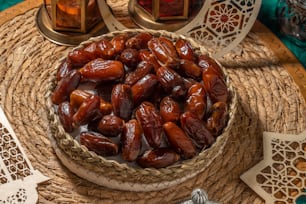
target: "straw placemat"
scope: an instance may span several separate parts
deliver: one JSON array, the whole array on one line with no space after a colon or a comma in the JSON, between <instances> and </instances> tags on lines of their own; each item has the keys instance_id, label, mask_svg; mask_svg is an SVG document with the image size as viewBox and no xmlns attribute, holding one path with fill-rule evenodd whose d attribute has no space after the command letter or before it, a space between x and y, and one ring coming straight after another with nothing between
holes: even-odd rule
<instances>
[{"instance_id":1,"label":"straw placemat","mask_svg":"<svg viewBox=\"0 0 306 204\"><path fill-rule=\"evenodd\" d=\"M232 130L230 144L225 147L222 156L215 159L210 167L216 171L205 171L193 178L181 184L161 191L141 193L118 191L98 186L78 177L70 172L60 163L53 150L47 135L48 123L46 119L45 92L46 85L50 79L55 62L71 48L56 45L44 39L39 33L35 26L35 15L38 9L34 9L22 15L17 17L1 26L0 33L0 91L2 95L2 105L19 139L34 167L50 178L51 180L38 186L40 203L175 203L190 197L191 191L195 188L203 188L208 192L210 199L224 203L264 203L261 199L246 185L239 179L240 175L262 159L262 131L298 134L306 128L306 105L296 85L285 69L277 64L277 60L269 48L254 34L250 33L237 49L220 60L226 67L238 95L238 117L236 117L235 126Z\"/></svg>"}]
</instances>

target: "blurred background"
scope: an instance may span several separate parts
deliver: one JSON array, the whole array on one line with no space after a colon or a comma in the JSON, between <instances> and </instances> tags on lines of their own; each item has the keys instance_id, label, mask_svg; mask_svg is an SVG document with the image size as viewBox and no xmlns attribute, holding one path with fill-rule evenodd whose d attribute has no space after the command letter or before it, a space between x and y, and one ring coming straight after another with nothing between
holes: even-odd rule
<instances>
[{"instance_id":1,"label":"blurred background","mask_svg":"<svg viewBox=\"0 0 306 204\"><path fill-rule=\"evenodd\" d=\"M292 22L296 23L297 19L292 12L288 6L286 0L262 0L262 4L260 12L258 16L258 19L276 34L282 41L295 55L300 61L303 65L306 70L306 39L299 40L292 36L284 33L284 29L289 32L293 30L294 28L288 24ZM0 11L12 6L24 0L0 0ZM300 28L305 34L306 30L306 14L299 19ZM305 7L304 14L306 11L306 0L300 0ZM282 23L279 23L280 18L284 18L283 19ZM280 25L283 25L283 32Z\"/></svg>"}]
</instances>

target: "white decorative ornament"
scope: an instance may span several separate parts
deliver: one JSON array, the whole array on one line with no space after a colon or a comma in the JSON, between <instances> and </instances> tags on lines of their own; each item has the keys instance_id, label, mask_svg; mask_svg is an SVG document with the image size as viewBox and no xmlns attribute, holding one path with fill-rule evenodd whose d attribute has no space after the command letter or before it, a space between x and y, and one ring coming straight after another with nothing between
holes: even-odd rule
<instances>
[{"instance_id":1,"label":"white decorative ornament","mask_svg":"<svg viewBox=\"0 0 306 204\"><path fill-rule=\"evenodd\" d=\"M264 159L241 176L241 179L247 184L268 203L276 203L285 204L298 203L298 200L306 197L306 130L298 135L283 134L264 132L263 137L263 143Z\"/></svg>"},{"instance_id":2,"label":"white decorative ornament","mask_svg":"<svg viewBox=\"0 0 306 204\"><path fill-rule=\"evenodd\" d=\"M245 37L251 29L256 19L260 9L261 4L261 0L205 0L203 6L195 18L185 26L177 31L177 32L194 38L202 42L212 53L213 57L219 58L237 46Z\"/></svg>"},{"instance_id":3,"label":"white decorative ornament","mask_svg":"<svg viewBox=\"0 0 306 204\"><path fill-rule=\"evenodd\" d=\"M106 26L110 32L118 30L121 30L128 29L123 25L113 16L111 11L109 7L105 1L106 0L100 0L102 1L98 1L98 5L100 10L101 15Z\"/></svg>"},{"instance_id":4,"label":"white decorative ornament","mask_svg":"<svg viewBox=\"0 0 306 204\"><path fill-rule=\"evenodd\" d=\"M38 196L37 189L36 191L37 184L45 181L50 180L49 179L33 168L24 151L20 144L3 111L0 106L0 193L0 204L4 204L9 203L13 204L17 203L32 204L37 202Z\"/></svg>"}]
</instances>

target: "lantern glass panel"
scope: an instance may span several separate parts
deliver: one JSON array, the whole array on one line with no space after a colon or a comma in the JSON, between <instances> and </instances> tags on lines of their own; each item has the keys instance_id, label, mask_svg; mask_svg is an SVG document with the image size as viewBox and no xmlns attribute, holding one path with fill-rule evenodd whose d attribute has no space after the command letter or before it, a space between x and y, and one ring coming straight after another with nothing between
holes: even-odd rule
<instances>
[{"instance_id":1,"label":"lantern glass panel","mask_svg":"<svg viewBox=\"0 0 306 204\"><path fill-rule=\"evenodd\" d=\"M56 27L75 28L80 28L81 26L81 8L80 1L78 0L58 0L56 4Z\"/></svg>"},{"instance_id":2,"label":"lantern glass panel","mask_svg":"<svg viewBox=\"0 0 306 204\"><path fill-rule=\"evenodd\" d=\"M102 20L97 2L97 0L44 0L45 7L52 23L52 26L54 30L83 32L86 32L95 25Z\"/></svg>"},{"instance_id":3,"label":"lantern glass panel","mask_svg":"<svg viewBox=\"0 0 306 204\"><path fill-rule=\"evenodd\" d=\"M183 16L184 14L184 1L182 0L160 0L159 9L159 17L168 17Z\"/></svg>"}]
</instances>

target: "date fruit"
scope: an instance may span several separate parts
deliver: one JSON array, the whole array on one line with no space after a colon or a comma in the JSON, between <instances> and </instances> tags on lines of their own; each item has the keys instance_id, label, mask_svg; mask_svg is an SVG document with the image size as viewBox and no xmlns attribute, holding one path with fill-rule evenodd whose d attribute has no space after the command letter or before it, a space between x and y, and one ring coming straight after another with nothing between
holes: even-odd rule
<instances>
[{"instance_id":1,"label":"date fruit","mask_svg":"<svg viewBox=\"0 0 306 204\"><path fill-rule=\"evenodd\" d=\"M160 103L160 114L162 117L164 122L170 122L168 121L174 122L179 121L180 116L180 112L181 112L179 103L178 103L171 98L172 97L167 96L165 97L164 97Z\"/></svg>"},{"instance_id":2,"label":"date fruit","mask_svg":"<svg viewBox=\"0 0 306 204\"><path fill-rule=\"evenodd\" d=\"M122 131L123 130L124 122L121 118L114 115L106 115L102 117L102 118L99 122L97 128L97 130L105 136L114 137L118 136Z\"/></svg>"},{"instance_id":3,"label":"date fruit","mask_svg":"<svg viewBox=\"0 0 306 204\"><path fill-rule=\"evenodd\" d=\"M151 51L156 58L160 63L161 65L166 66L173 68L177 68L179 65L180 61L176 51L175 47L172 42L172 41L164 37L160 37L156 38L152 38L148 43L148 46Z\"/></svg>"},{"instance_id":4,"label":"date fruit","mask_svg":"<svg viewBox=\"0 0 306 204\"><path fill-rule=\"evenodd\" d=\"M82 68L81 67L80 72L85 80L96 82L110 81L119 80L123 78L124 76L124 70L123 65L120 61L112 60L103 60L102 58L98 58L94 60L93 60L88 63Z\"/></svg>"},{"instance_id":5,"label":"date fruit","mask_svg":"<svg viewBox=\"0 0 306 204\"><path fill-rule=\"evenodd\" d=\"M148 42L153 36L151 34L144 32L145 33L140 33L130 38L126 41L126 46L127 48L140 49L146 49L148 46Z\"/></svg>"},{"instance_id":6,"label":"date fruit","mask_svg":"<svg viewBox=\"0 0 306 204\"><path fill-rule=\"evenodd\" d=\"M198 63L197 63L199 67L201 67L203 70L204 71L209 68L210 69L212 69L217 72L217 73L221 78L225 78L224 77L223 71L222 71L220 66L218 65L216 61L207 55L206 55L203 54L198 56Z\"/></svg>"},{"instance_id":7,"label":"date fruit","mask_svg":"<svg viewBox=\"0 0 306 204\"><path fill-rule=\"evenodd\" d=\"M171 147L185 159L187 159L191 158L195 156L197 152L195 147L192 141L179 126L172 122L165 122L163 126L165 132L169 143Z\"/></svg>"},{"instance_id":8,"label":"date fruit","mask_svg":"<svg viewBox=\"0 0 306 204\"><path fill-rule=\"evenodd\" d=\"M125 48L125 44L128 38L128 35L124 33L125 34L120 34L113 37L110 42L111 42L112 45L114 49L115 53L121 53Z\"/></svg>"},{"instance_id":9,"label":"date fruit","mask_svg":"<svg viewBox=\"0 0 306 204\"><path fill-rule=\"evenodd\" d=\"M133 104L132 91L130 86L125 84L118 84L114 86L113 91L112 89L111 101L113 108L114 114L119 117L125 120L126 120L130 119L132 112L133 108Z\"/></svg>"},{"instance_id":10,"label":"date fruit","mask_svg":"<svg viewBox=\"0 0 306 204\"><path fill-rule=\"evenodd\" d=\"M92 132L82 132L80 135L80 143L88 148L88 150L92 151L99 155L104 156L113 156L118 154L119 150L118 145L108 138L98 133Z\"/></svg>"},{"instance_id":11,"label":"date fruit","mask_svg":"<svg viewBox=\"0 0 306 204\"><path fill-rule=\"evenodd\" d=\"M137 65L139 61L138 51L135 49L129 48L127 48L123 50L120 55L120 61L125 65L130 68L135 68Z\"/></svg>"},{"instance_id":12,"label":"date fruit","mask_svg":"<svg viewBox=\"0 0 306 204\"><path fill-rule=\"evenodd\" d=\"M133 101L135 106L139 104L143 101L148 98L153 94L155 89L159 82L155 74L148 74L134 84L131 89L133 98Z\"/></svg>"},{"instance_id":13,"label":"date fruit","mask_svg":"<svg viewBox=\"0 0 306 204\"><path fill-rule=\"evenodd\" d=\"M141 61L137 66L135 70L126 74L124 83L129 85L133 85L142 78L146 75L152 72L153 70L153 65L147 61Z\"/></svg>"},{"instance_id":14,"label":"date fruit","mask_svg":"<svg viewBox=\"0 0 306 204\"><path fill-rule=\"evenodd\" d=\"M70 103L66 101L60 104L59 104L58 108L58 112L59 118L63 127L65 131L69 133L73 132L74 128L73 123L73 118L74 112L73 107L69 104Z\"/></svg>"},{"instance_id":15,"label":"date fruit","mask_svg":"<svg viewBox=\"0 0 306 204\"><path fill-rule=\"evenodd\" d=\"M163 168L173 164L179 160L181 158L180 157L176 152L169 148L158 148L160 149L147 150L142 156L137 159L137 162L141 167L146 168Z\"/></svg>"},{"instance_id":16,"label":"date fruit","mask_svg":"<svg viewBox=\"0 0 306 204\"><path fill-rule=\"evenodd\" d=\"M202 78L204 85L205 90L208 95L213 103L218 102L218 101L226 103L228 101L229 95L227 87L225 82L221 76L215 71L211 68L210 67L205 70L204 70L202 74Z\"/></svg>"},{"instance_id":17,"label":"date fruit","mask_svg":"<svg viewBox=\"0 0 306 204\"><path fill-rule=\"evenodd\" d=\"M158 62L156 58L154 56L152 52L148 50L140 50L139 53L139 57L141 61L146 61L152 64L154 68L155 72L156 72L159 67L161 66Z\"/></svg>"},{"instance_id":18,"label":"date fruit","mask_svg":"<svg viewBox=\"0 0 306 204\"><path fill-rule=\"evenodd\" d=\"M81 49L77 50L74 50L68 53L68 60L71 62L72 66L78 68L83 66L87 63L94 59L95 59L95 54Z\"/></svg>"},{"instance_id":19,"label":"date fruit","mask_svg":"<svg viewBox=\"0 0 306 204\"><path fill-rule=\"evenodd\" d=\"M132 162L132 161L136 160L140 152L142 145L142 131L141 127L136 119L132 119L129 121L124 125L121 137L122 158L126 161Z\"/></svg>"},{"instance_id":20,"label":"date fruit","mask_svg":"<svg viewBox=\"0 0 306 204\"><path fill-rule=\"evenodd\" d=\"M214 104L213 104L208 113L207 123L207 127L212 133L215 136L219 135L223 129L226 125L228 114L227 108L227 104L223 102L218 102Z\"/></svg>"},{"instance_id":21,"label":"date fruit","mask_svg":"<svg viewBox=\"0 0 306 204\"><path fill-rule=\"evenodd\" d=\"M201 83L196 83L190 87L187 94L187 99L185 105L185 112L189 111L195 114L200 118L198 119L202 119L205 114L207 106L207 97L205 92L204 87Z\"/></svg>"},{"instance_id":22,"label":"date fruit","mask_svg":"<svg viewBox=\"0 0 306 204\"><path fill-rule=\"evenodd\" d=\"M111 42L105 39L103 39L101 40L97 42L96 41L96 45L97 49L96 48L97 57L107 60L107 59L111 59L113 58L115 54L115 50Z\"/></svg>"},{"instance_id":23,"label":"date fruit","mask_svg":"<svg viewBox=\"0 0 306 204\"><path fill-rule=\"evenodd\" d=\"M194 52L191 45L187 40L183 39L178 39L175 44L175 47L178 54L181 59L189 60L191 61L195 61L195 57Z\"/></svg>"},{"instance_id":24,"label":"date fruit","mask_svg":"<svg viewBox=\"0 0 306 204\"><path fill-rule=\"evenodd\" d=\"M182 128L188 136L192 138L197 146L197 147L201 148L209 146L213 144L215 140L211 133L207 128L202 120L200 119L194 114L190 112L186 112L181 115L180 120L181 126Z\"/></svg>"},{"instance_id":25,"label":"date fruit","mask_svg":"<svg viewBox=\"0 0 306 204\"><path fill-rule=\"evenodd\" d=\"M94 94L89 93L89 92L78 89L75 89L70 95L70 104L77 110L84 101L85 100L93 95ZM107 102L101 98L100 99L100 106L99 108L102 115L106 115L111 113L113 109L111 103Z\"/></svg>"},{"instance_id":26,"label":"date fruit","mask_svg":"<svg viewBox=\"0 0 306 204\"><path fill-rule=\"evenodd\" d=\"M57 73L57 81L59 81L67 75L73 68L72 64L68 61L70 60L65 59L60 65L58 68Z\"/></svg>"},{"instance_id":27,"label":"date fruit","mask_svg":"<svg viewBox=\"0 0 306 204\"><path fill-rule=\"evenodd\" d=\"M172 69L167 67L161 67L157 70L156 74L160 83L165 90L167 92L176 98L184 98L187 92L187 88L184 79L179 74Z\"/></svg>"},{"instance_id":28,"label":"date fruit","mask_svg":"<svg viewBox=\"0 0 306 204\"><path fill-rule=\"evenodd\" d=\"M81 79L81 75L79 71L77 70L72 70L69 74L60 80L57 85L55 89L52 94L51 99L53 103L54 104L58 105L63 102L68 100L71 92L78 86Z\"/></svg>"},{"instance_id":29,"label":"date fruit","mask_svg":"<svg viewBox=\"0 0 306 204\"><path fill-rule=\"evenodd\" d=\"M101 98L96 95L92 95L92 96L84 100L84 101L76 112L73 116L73 122L76 127L79 126L84 125L95 119L95 116L99 114L100 99Z\"/></svg>"},{"instance_id":30,"label":"date fruit","mask_svg":"<svg viewBox=\"0 0 306 204\"><path fill-rule=\"evenodd\" d=\"M192 61L183 59L180 62L180 70L185 76L190 77L194 79L199 80L201 78L202 74L202 69Z\"/></svg>"},{"instance_id":31,"label":"date fruit","mask_svg":"<svg viewBox=\"0 0 306 204\"><path fill-rule=\"evenodd\" d=\"M143 102L137 109L135 114L137 119L141 126L143 130L144 135L148 143L151 147L156 148L160 147L163 135L164 134L162 124L163 126L162 118L157 110L152 103L147 102Z\"/></svg>"}]
</instances>

